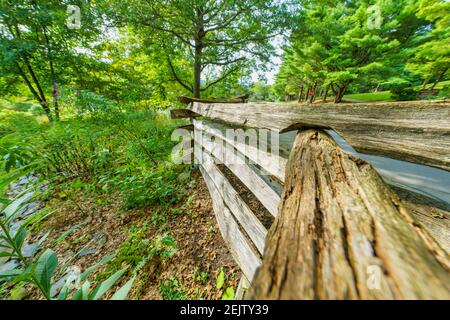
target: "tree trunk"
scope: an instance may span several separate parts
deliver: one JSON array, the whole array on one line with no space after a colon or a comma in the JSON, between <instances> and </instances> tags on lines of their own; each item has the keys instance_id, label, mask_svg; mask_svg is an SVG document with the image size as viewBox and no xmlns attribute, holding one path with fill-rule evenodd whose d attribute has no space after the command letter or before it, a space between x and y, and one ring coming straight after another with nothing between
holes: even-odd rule
<instances>
[{"instance_id":1,"label":"tree trunk","mask_svg":"<svg viewBox=\"0 0 450 320\"><path fill-rule=\"evenodd\" d=\"M44 96L44 98L42 98L33 86L31 82L28 78L24 71L16 61L15 64L18 72L33 95L35 99L39 102L50 122L52 119L51 111L48 104Z\"/></svg>"},{"instance_id":2,"label":"tree trunk","mask_svg":"<svg viewBox=\"0 0 450 320\"><path fill-rule=\"evenodd\" d=\"M315 80L312 88L311 91L312 94L310 94L309 99L309 103L313 103L315 98L315 93L317 88L318 82L319 81Z\"/></svg>"},{"instance_id":3,"label":"tree trunk","mask_svg":"<svg viewBox=\"0 0 450 320\"><path fill-rule=\"evenodd\" d=\"M306 130L297 135L286 169L285 185L277 217L266 238L266 245L262 263L253 280L248 299L450 299L450 277L448 256L423 228L417 224L398 198L369 164L342 151L329 135L320 130Z\"/></svg>"},{"instance_id":4,"label":"tree trunk","mask_svg":"<svg viewBox=\"0 0 450 320\"><path fill-rule=\"evenodd\" d=\"M377 86L374 91L374 92L378 92L380 85L381 84L377 84Z\"/></svg>"},{"instance_id":5,"label":"tree trunk","mask_svg":"<svg viewBox=\"0 0 450 320\"><path fill-rule=\"evenodd\" d=\"M303 84L300 88L299 96L298 98L298 102L302 102L303 93L304 89L304 88Z\"/></svg>"},{"instance_id":6,"label":"tree trunk","mask_svg":"<svg viewBox=\"0 0 450 320\"><path fill-rule=\"evenodd\" d=\"M323 102L327 102L326 101L328 94L330 86L331 85L328 85L325 90L324 93L323 98Z\"/></svg>"},{"instance_id":7,"label":"tree trunk","mask_svg":"<svg viewBox=\"0 0 450 320\"><path fill-rule=\"evenodd\" d=\"M347 88L347 85L343 85L343 86L338 87L338 89L335 95L335 103L339 103L343 101L342 100Z\"/></svg>"},{"instance_id":8,"label":"tree trunk","mask_svg":"<svg viewBox=\"0 0 450 320\"><path fill-rule=\"evenodd\" d=\"M55 119L59 121L60 117L59 113L58 96L58 92L56 76L53 59L53 56L49 37L47 31L47 27L43 24L41 24L42 30L46 43L47 49L47 53L49 64L51 78L52 86L53 106L55 115Z\"/></svg>"},{"instance_id":9,"label":"tree trunk","mask_svg":"<svg viewBox=\"0 0 450 320\"><path fill-rule=\"evenodd\" d=\"M431 86L431 90L434 90L435 86L444 78L446 71L447 73L448 68L446 69L444 69L440 75L435 82L434 81L432 88Z\"/></svg>"},{"instance_id":10,"label":"tree trunk","mask_svg":"<svg viewBox=\"0 0 450 320\"><path fill-rule=\"evenodd\" d=\"M58 101L58 87L56 82L53 82L52 94L53 98L53 106L55 115L55 119L58 121L60 120L60 115Z\"/></svg>"},{"instance_id":11,"label":"tree trunk","mask_svg":"<svg viewBox=\"0 0 450 320\"><path fill-rule=\"evenodd\" d=\"M312 88L313 87L308 87L307 91L306 92L305 98L305 102L308 102L309 98L309 94Z\"/></svg>"},{"instance_id":12,"label":"tree trunk","mask_svg":"<svg viewBox=\"0 0 450 320\"><path fill-rule=\"evenodd\" d=\"M54 120L52 115L50 107L47 101L40 101L39 103L43 109L49 121L52 122Z\"/></svg>"},{"instance_id":13,"label":"tree trunk","mask_svg":"<svg viewBox=\"0 0 450 320\"><path fill-rule=\"evenodd\" d=\"M202 7L195 7L196 14L196 18L197 30L195 37L195 41L194 64L194 83L193 90L194 98L200 99L201 95L201 75L203 67L202 62L202 54L204 46L204 42L203 41L206 35L204 24L204 11Z\"/></svg>"},{"instance_id":14,"label":"tree trunk","mask_svg":"<svg viewBox=\"0 0 450 320\"><path fill-rule=\"evenodd\" d=\"M194 85L193 89L194 98L200 99L201 95L201 67L202 69L201 58L202 49L200 45L201 44L196 44L194 62Z\"/></svg>"},{"instance_id":15,"label":"tree trunk","mask_svg":"<svg viewBox=\"0 0 450 320\"><path fill-rule=\"evenodd\" d=\"M425 90L428 83L429 83L430 79L431 78L426 78L428 79L425 79L422 86L422 90Z\"/></svg>"}]
</instances>

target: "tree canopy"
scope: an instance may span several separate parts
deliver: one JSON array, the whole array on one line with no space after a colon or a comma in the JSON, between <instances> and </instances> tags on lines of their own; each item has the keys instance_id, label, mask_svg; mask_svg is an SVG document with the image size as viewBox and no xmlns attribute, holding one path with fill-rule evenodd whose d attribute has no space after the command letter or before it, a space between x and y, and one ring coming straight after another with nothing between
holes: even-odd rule
<instances>
[{"instance_id":1,"label":"tree canopy","mask_svg":"<svg viewBox=\"0 0 450 320\"><path fill-rule=\"evenodd\" d=\"M443 80L448 69L449 50L448 37L448 13L449 3L440 0L419 2L412 0L388 1L380 1L373 4L366 0L343 2L334 2L317 0L307 2L303 9L303 26L292 33L290 46L286 50L283 64L278 75L276 87L280 95L301 92L303 87L316 89L315 83L325 91L332 91L336 102L340 102L345 94L351 86L358 87L362 86L377 87L381 84L409 81L415 75L423 79Z\"/></svg>"},{"instance_id":2,"label":"tree canopy","mask_svg":"<svg viewBox=\"0 0 450 320\"><path fill-rule=\"evenodd\" d=\"M7 75L13 74L18 75L26 85L33 96L40 104L49 118L59 118L58 97L58 86L65 84L83 81L85 75L80 72L81 66L86 64L90 57L88 53L94 42L99 39L101 32L102 20L95 7L87 4L80 0L72 2L83 9L83 23L90 26L87 28L72 29L67 23L68 15L67 5L58 0L0 0L0 61L2 65L2 73ZM51 104L49 97L49 87L53 98Z\"/></svg>"},{"instance_id":3,"label":"tree canopy","mask_svg":"<svg viewBox=\"0 0 450 320\"><path fill-rule=\"evenodd\" d=\"M179 0L175 1L119 1L113 15L119 23L132 25L135 31L144 35L147 44L158 49L160 55L164 58L173 77L183 88L197 97L203 92L233 75L247 69L252 69L257 65L263 66L274 53L273 47L270 41L273 37L280 33L285 25L287 13L285 4L281 3L258 0L245 1L227 0Z\"/></svg>"},{"instance_id":4,"label":"tree canopy","mask_svg":"<svg viewBox=\"0 0 450 320\"><path fill-rule=\"evenodd\" d=\"M257 99L298 99L312 101L319 93L325 99L331 92L338 103L347 92L364 92L392 87L398 84L421 84L432 89L440 82L448 79L450 61L449 42L449 2L441 0L387 0L379 1L363 0L341 1L316 0L302 1L172 0L156 1L134 0L118 0L74 1L69 4L54 0L0 0L0 58L2 66L0 80L2 92L17 92L19 87L27 89L30 94L42 107L49 118L58 119L65 88L73 93L86 90L113 100L166 107L179 95L228 97L252 91ZM280 48L283 43L283 59L273 86L255 82L255 72L269 69ZM73 6L80 9L80 26L70 26L70 20Z\"/></svg>"}]
</instances>

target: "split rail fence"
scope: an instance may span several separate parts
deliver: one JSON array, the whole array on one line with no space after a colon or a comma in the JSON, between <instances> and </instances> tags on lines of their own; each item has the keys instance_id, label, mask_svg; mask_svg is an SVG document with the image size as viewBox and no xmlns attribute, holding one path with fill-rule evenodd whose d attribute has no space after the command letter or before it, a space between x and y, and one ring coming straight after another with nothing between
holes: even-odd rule
<instances>
[{"instance_id":1,"label":"split rail fence","mask_svg":"<svg viewBox=\"0 0 450 320\"><path fill-rule=\"evenodd\" d=\"M242 270L248 289L244 298L249 299L450 299L450 213L448 208L416 194L396 191L388 185L370 164L343 151L325 129L331 129L340 135L357 151L411 162L450 171L450 102L419 102L372 104L314 104L310 105L261 103L245 103L241 98L230 100L197 100L184 97L179 100L187 104L186 109L171 109L172 118L190 118L192 125L183 127L192 130L194 155L210 193L219 228L232 254ZM284 133L296 131L290 136Z\"/></svg>"}]
</instances>

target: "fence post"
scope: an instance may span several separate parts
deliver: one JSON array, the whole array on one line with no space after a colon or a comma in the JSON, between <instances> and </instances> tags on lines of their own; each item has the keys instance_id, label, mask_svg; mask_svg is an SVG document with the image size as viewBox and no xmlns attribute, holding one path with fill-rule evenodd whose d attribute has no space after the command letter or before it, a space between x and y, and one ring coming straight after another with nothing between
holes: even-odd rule
<instances>
[{"instance_id":1,"label":"fence post","mask_svg":"<svg viewBox=\"0 0 450 320\"><path fill-rule=\"evenodd\" d=\"M248 298L253 299L450 299L450 282L448 257L421 226L416 223L397 197L369 164L342 151L329 135L319 130L306 130L298 133L286 169L285 184L278 215L267 236L263 261L253 280Z\"/></svg>"}]
</instances>

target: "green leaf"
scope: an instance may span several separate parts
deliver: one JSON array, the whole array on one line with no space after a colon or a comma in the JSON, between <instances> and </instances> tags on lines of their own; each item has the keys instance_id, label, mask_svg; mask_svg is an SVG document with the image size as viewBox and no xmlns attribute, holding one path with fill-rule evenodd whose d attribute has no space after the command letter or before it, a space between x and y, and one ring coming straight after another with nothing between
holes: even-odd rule
<instances>
[{"instance_id":1,"label":"green leaf","mask_svg":"<svg viewBox=\"0 0 450 320\"><path fill-rule=\"evenodd\" d=\"M67 299L69 292L69 288L65 285L61 290L57 298L57 300L61 300L59 301L65 300Z\"/></svg>"},{"instance_id":2,"label":"green leaf","mask_svg":"<svg viewBox=\"0 0 450 320\"><path fill-rule=\"evenodd\" d=\"M101 260L101 261L92 266L88 268L80 275L81 281L85 281L88 276L94 271L101 266L107 263L112 260L112 259L115 255L114 254L106 256Z\"/></svg>"},{"instance_id":3,"label":"green leaf","mask_svg":"<svg viewBox=\"0 0 450 320\"><path fill-rule=\"evenodd\" d=\"M83 222L78 224L74 226L73 226L65 232L59 237L55 240L55 244L57 245L59 244L72 233L76 230L82 226L86 224L86 222Z\"/></svg>"},{"instance_id":4,"label":"green leaf","mask_svg":"<svg viewBox=\"0 0 450 320\"><path fill-rule=\"evenodd\" d=\"M50 235L51 231L49 231L45 234L43 234L45 235L41 237L37 243L37 248L39 248L45 241L48 237Z\"/></svg>"},{"instance_id":5,"label":"green leaf","mask_svg":"<svg viewBox=\"0 0 450 320\"><path fill-rule=\"evenodd\" d=\"M235 298L235 292L233 287L230 287L226 289L222 296L222 300L234 300Z\"/></svg>"},{"instance_id":6,"label":"green leaf","mask_svg":"<svg viewBox=\"0 0 450 320\"><path fill-rule=\"evenodd\" d=\"M23 270L21 269L12 269L14 270L9 270L2 272L0 272L0 281L9 281L22 274Z\"/></svg>"},{"instance_id":7,"label":"green leaf","mask_svg":"<svg viewBox=\"0 0 450 320\"><path fill-rule=\"evenodd\" d=\"M225 275L223 270L222 268L216 280L216 287L217 289L221 289L223 286L225 279Z\"/></svg>"},{"instance_id":8,"label":"green leaf","mask_svg":"<svg viewBox=\"0 0 450 320\"><path fill-rule=\"evenodd\" d=\"M5 205L9 204L10 200L6 198L0 197L0 204L7 206Z\"/></svg>"},{"instance_id":9,"label":"green leaf","mask_svg":"<svg viewBox=\"0 0 450 320\"><path fill-rule=\"evenodd\" d=\"M52 249L47 249L38 259L34 270L34 274L36 281L38 281L43 292L47 297L50 295L51 279L58 265L58 261L56 253Z\"/></svg>"},{"instance_id":10,"label":"green leaf","mask_svg":"<svg viewBox=\"0 0 450 320\"><path fill-rule=\"evenodd\" d=\"M12 252L0 252L0 258L3 257L12 257L16 256L16 254Z\"/></svg>"},{"instance_id":11,"label":"green leaf","mask_svg":"<svg viewBox=\"0 0 450 320\"><path fill-rule=\"evenodd\" d=\"M72 300L88 300L88 298L90 287L90 283L89 281L85 281L80 289L76 292L72 298Z\"/></svg>"},{"instance_id":12,"label":"green leaf","mask_svg":"<svg viewBox=\"0 0 450 320\"><path fill-rule=\"evenodd\" d=\"M129 268L125 268L115 273L107 279L94 289L93 293L90 295L89 300L98 300L116 283L123 275L127 270Z\"/></svg>"},{"instance_id":13,"label":"green leaf","mask_svg":"<svg viewBox=\"0 0 450 320\"><path fill-rule=\"evenodd\" d=\"M14 242L16 246L17 249L21 251L22 246L25 238L27 234L27 229L25 228L20 228L17 233L14 237Z\"/></svg>"},{"instance_id":14,"label":"green leaf","mask_svg":"<svg viewBox=\"0 0 450 320\"><path fill-rule=\"evenodd\" d=\"M7 206L3 211L4 214L6 218L6 221L9 221L23 204L31 199L34 194L34 192L28 192L16 199Z\"/></svg>"},{"instance_id":15,"label":"green leaf","mask_svg":"<svg viewBox=\"0 0 450 320\"><path fill-rule=\"evenodd\" d=\"M30 216L25 219L23 224L21 227L21 228L38 224L40 222L46 219L56 211L41 210L39 213L35 214ZM19 229L18 232L20 229L19 227Z\"/></svg>"},{"instance_id":16,"label":"green leaf","mask_svg":"<svg viewBox=\"0 0 450 320\"><path fill-rule=\"evenodd\" d=\"M25 175L33 170L34 163L26 166L19 168L4 175L0 178L0 191L3 191L10 183L24 175ZM0 192L0 193L4 193L2 192Z\"/></svg>"},{"instance_id":17,"label":"green leaf","mask_svg":"<svg viewBox=\"0 0 450 320\"><path fill-rule=\"evenodd\" d=\"M30 258L34 257L36 253L45 241L51 232L52 231L49 231L41 237L36 243L30 245L31 248L28 250L30 250L29 255ZM22 250L22 254L25 255L25 254Z\"/></svg>"},{"instance_id":18,"label":"green leaf","mask_svg":"<svg viewBox=\"0 0 450 320\"><path fill-rule=\"evenodd\" d=\"M110 300L123 300L127 299L129 291L130 291L134 282L136 277L132 277L129 281L114 294Z\"/></svg>"}]
</instances>

